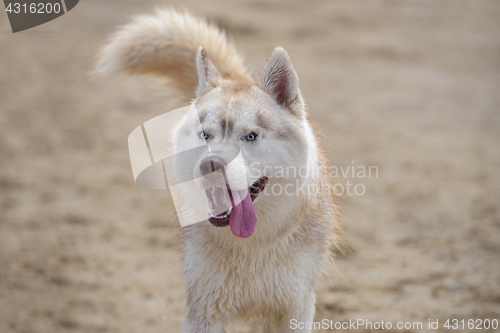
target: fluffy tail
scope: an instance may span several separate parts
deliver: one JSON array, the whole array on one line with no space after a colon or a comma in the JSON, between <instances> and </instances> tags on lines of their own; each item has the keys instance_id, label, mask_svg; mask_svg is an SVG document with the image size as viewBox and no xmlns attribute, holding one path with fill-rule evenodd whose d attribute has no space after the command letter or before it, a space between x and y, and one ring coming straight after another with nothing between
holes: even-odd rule
<instances>
[{"instance_id":1,"label":"fluffy tail","mask_svg":"<svg viewBox=\"0 0 500 333\"><path fill-rule=\"evenodd\" d=\"M95 71L96 75L120 72L128 74L149 74L165 78L170 95L180 97L181 102L187 102L195 97L195 90L198 80L196 62L196 55L200 46L204 47L210 59L223 77L235 78L242 77L249 77L249 73L243 64L243 60L237 53L234 45L217 26L193 15L186 11L178 11L171 9L157 9L153 13L135 17L131 22L121 27L112 34L100 53Z\"/></svg>"}]
</instances>

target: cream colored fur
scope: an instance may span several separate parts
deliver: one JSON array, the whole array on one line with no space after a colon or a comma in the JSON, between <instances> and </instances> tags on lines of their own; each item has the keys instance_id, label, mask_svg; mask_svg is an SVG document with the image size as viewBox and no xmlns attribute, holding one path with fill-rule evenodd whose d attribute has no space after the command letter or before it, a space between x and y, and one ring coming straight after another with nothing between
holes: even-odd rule
<instances>
[{"instance_id":1,"label":"cream colored fur","mask_svg":"<svg viewBox=\"0 0 500 333\"><path fill-rule=\"evenodd\" d=\"M244 67L233 46L218 28L186 12L164 9L149 15L140 16L114 33L102 51L98 69L101 73L119 71L135 74L152 74L167 78L169 88L181 93L186 102L195 97L193 103L203 115L203 128L196 128L197 119L185 119L175 135L179 140L199 140L200 131L209 132L215 142L233 142L240 146L246 165L249 185L263 175L270 178L265 188L282 187L295 183L295 177L277 175L276 170L265 166L285 166L303 167L312 172L298 181L303 185L331 184L324 168L328 165L307 118L306 109L299 88L297 75L285 50L278 48L273 52L258 79L253 79ZM338 245L339 226L337 220L337 208L331 191L325 190L312 196L301 193L294 195L261 195L254 203L258 218L255 233L248 238L235 237L229 228L216 228L206 221L182 228L181 233L188 314L183 322L183 333L223 333L228 322L236 318L263 318L265 332L311 332L290 329L290 319L305 322L313 320L315 309L315 286L331 253L331 248ZM243 139L251 131L259 134L255 142L249 143Z\"/></svg>"},{"instance_id":2,"label":"cream colored fur","mask_svg":"<svg viewBox=\"0 0 500 333\"><path fill-rule=\"evenodd\" d=\"M204 46L215 64L223 76L235 78L249 76L242 59L237 53L233 44L217 26L199 18L186 11L177 11L169 9L158 9L154 13L136 16L130 23L120 27L109 36L109 41L101 50L96 68L96 74L103 74L121 71L130 74L149 74L165 78L171 92L171 96L181 100L188 101L195 98L195 88L198 81L195 62L193 61L200 46Z\"/></svg>"}]
</instances>

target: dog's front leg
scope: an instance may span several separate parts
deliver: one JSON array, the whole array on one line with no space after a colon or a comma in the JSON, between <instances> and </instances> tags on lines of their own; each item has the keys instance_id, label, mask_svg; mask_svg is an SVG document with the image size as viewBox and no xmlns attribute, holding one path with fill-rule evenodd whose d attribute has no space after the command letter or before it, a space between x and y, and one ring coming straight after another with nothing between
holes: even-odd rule
<instances>
[{"instance_id":1,"label":"dog's front leg","mask_svg":"<svg viewBox=\"0 0 500 333\"><path fill-rule=\"evenodd\" d=\"M189 311L187 315L184 319L182 323L182 329L181 333L226 333L225 328L224 330L225 323L221 321L208 321L208 319L202 316L198 316L194 311Z\"/></svg>"},{"instance_id":2,"label":"dog's front leg","mask_svg":"<svg viewBox=\"0 0 500 333\"><path fill-rule=\"evenodd\" d=\"M298 301L295 306L280 316L276 318L275 325L276 329L275 333L311 333L310 325L306 325L309 323L313 324L312 323L314 319L315 307L315 296L314 291L307 301ZM264 331L269 328L265 326Z\"/></svg>"}]
</instances>

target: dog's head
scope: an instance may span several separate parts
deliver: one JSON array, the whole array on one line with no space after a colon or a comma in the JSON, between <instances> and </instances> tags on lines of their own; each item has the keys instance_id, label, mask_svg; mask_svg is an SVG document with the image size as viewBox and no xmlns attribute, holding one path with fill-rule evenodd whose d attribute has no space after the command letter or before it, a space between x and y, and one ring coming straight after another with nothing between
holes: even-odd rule
<instances>
[{"instance_id":1,"label":"dog's head","mask_svg":"<svg viewBox=\"0 0 500 333\"><path fill-rule=\"evenodd\" d=\"M240 78L223 78L211 62L204 49L200 48L197 57L199 80L197 91L197 98L194 102L198 115L198 119L186 118L178 131L176 141L180 144L186 141L196 145L207 143L209 148L199 159L193 171L198 186L205 190L212 212L209 216L209 222L215 226L230 226L234 234L241 237L249 237L255 229L257 217L254 206L254 199L267 200L262 194L265 187L278 184L286 178L282 170L298 169L306 165L311 151L308 146L312 134L307 124L305 106L299 88L297 75L285 50L281 48L275 49L256 81Z\"/></svg>"}]
</instances>

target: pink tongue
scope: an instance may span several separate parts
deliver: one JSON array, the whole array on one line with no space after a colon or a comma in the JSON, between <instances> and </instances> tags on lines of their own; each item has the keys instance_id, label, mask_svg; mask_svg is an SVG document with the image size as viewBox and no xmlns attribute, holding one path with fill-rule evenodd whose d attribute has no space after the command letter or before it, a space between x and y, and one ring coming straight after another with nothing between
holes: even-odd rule
<instances>
[{"instance_id":1,"label":"pink tongue","mask_svg":"<svg viewBox=\"0 0 500 333\"><path fill-rule=\"evenodd\" d=\"M230 227L233 234L239 237L246 238L252 235L256 227L257 217L249 191L246 196L238 205L234 206L229 220ZM239 195L237 191L233 191L233 195ZM234 201L239 201L236 197Z\"/></svg>"}]
</instances>

